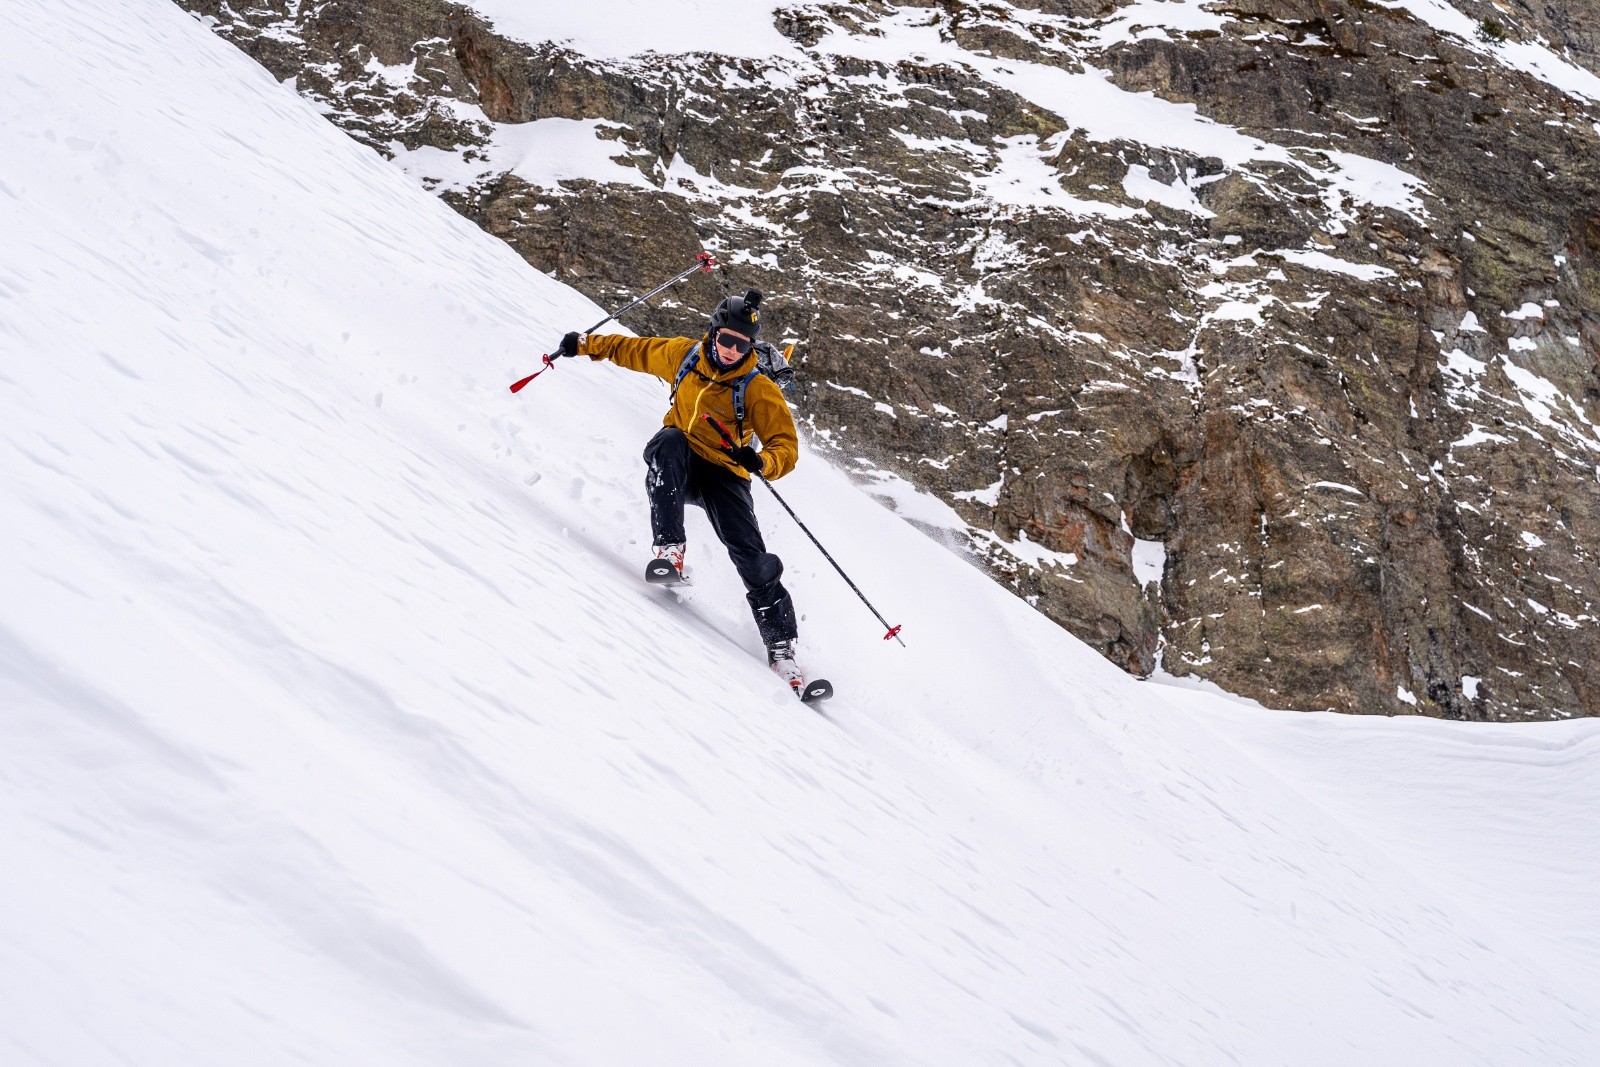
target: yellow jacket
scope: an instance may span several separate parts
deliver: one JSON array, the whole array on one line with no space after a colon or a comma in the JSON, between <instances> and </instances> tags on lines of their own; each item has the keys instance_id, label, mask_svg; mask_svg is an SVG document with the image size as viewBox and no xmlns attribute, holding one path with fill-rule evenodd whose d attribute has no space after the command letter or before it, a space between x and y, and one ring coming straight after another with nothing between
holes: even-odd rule
<instances>
[{"instance_id":1,"label":"yellow jacket","mask_svg":"<svg viewBox=\"0 0 1600 1067\"><path fill-rule=\"evenodd\" d=\"M772 481L793 470L798 458L798 438L788 405L779 386L764 374L754 375L746 389L744 405L747 412L742 435L736 425L732 384L756 367L757 357L754 349L728 371L715 367L706 356L709 339L701 339L702 350L694 369L684 378L662 423L685 432L694 453L748 480L749 473L725 453L723 440L703 416L710 414L745 446L756 436L762 443L763 476ZM588 335L579 351L596 360L607 359L629 370L652 374L671 384L695 340L687 338L626 337L619 335Z\"/></svg>"}]
</instances>

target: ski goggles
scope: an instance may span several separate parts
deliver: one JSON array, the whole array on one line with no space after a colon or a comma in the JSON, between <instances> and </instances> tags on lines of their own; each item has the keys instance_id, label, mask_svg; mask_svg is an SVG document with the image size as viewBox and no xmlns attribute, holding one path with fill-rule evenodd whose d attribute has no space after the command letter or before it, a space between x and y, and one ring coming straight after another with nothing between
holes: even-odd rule
<instances>
[{"instance_id":1,"label":"ski goggles","mask_svg":"<svg viewBox=\"0 0 1600 1067\"><path fill-rule=\"evenodd\" d=\"M749 353L754 343L752 339L733 336L724 331L718 331L715 338L715 344L720 347L733 349L741 356Z\"/></svg>"}]
</instances>

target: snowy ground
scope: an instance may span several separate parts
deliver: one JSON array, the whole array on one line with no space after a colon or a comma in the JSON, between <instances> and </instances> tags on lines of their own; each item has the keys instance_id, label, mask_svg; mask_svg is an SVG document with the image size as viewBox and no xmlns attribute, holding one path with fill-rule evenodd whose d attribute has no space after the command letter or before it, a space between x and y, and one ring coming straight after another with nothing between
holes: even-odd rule
<instances>
[{"instance_id":1,"label":"snowy ground","mask_svg":"<svg viewBox=\"0 0 1600 1067\"><path fill-rule=\"evenodd\" d=\"M163 0L13 0L0 11L0 890L0 1061L9 1064L1252 1064L1586 1064L1599 1061L1600 723L1500 727L1272 714L1215 695L1130 680L812 458L780 487L908 638L895 647L769 500L759 503L804 615L805 658L841 689L825 719L795 703L765 669L731 569L693 525L696 588L686 604L640 584L645 523L638 452L660 414L665 387L609 367L565 363L515 398L505 389L560 332L599 317L588 302L536 273Z\"/></svg>"}]
</instances>

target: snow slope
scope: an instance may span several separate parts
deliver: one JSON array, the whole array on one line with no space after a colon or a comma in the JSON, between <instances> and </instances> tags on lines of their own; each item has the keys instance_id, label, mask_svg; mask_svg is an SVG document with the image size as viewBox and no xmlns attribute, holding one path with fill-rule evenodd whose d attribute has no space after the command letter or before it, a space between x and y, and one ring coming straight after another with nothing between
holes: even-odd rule
<instances>
[{"instance_id":1,"label":"snow slope","mask_svg":"<svg viewBox=\"0 0 1600 1067\"><path fill-rule=\"evenodd\" d=\"M514 398L504 389L559 332L599 317L592 304L536 273L162 0L15 0L0 9L0 910L0 1063L752 1064L1238 1063L1585 1064L1600 1058L1600 913L1600 726L1591 721L1500 727L1272 714L1213 695L1131 681L813 458L780 488L908 638L896 648L769 500L758 502L803 614L804 655L841 689L826 719L794 703L765 669L731 569L694 517L696 588L685 604L638 582L646 530L638 452L660 415L665 386L611 367L567 362Z\"/></svg>"}]
</instances>

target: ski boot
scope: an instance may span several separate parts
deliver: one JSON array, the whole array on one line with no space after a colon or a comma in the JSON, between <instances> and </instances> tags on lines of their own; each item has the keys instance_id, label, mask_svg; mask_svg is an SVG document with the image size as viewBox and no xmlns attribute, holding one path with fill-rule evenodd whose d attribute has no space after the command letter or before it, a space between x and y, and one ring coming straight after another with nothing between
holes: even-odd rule
<instances>
[{"instance_id":1,"label":"ski boot","mask_svg":"<svg viewBox=\"0 0 1600 1067\"><path fill-rule=\"evenodd\" d=\"M774 672L787 683L796 694L803 696L805 689L805 681L803 673L796 660L795 641L792 639L769 644L767 648L769 665Z\"/></svg>"}]
</instances>

